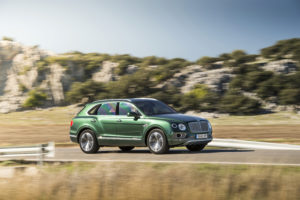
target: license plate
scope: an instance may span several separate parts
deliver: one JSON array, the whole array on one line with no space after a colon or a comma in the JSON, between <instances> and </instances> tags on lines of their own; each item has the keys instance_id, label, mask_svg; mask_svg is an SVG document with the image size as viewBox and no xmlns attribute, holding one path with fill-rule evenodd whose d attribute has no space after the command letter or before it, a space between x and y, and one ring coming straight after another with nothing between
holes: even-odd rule
<instances>
[{"instance_id":1,"label":"license plate","mask_svg":"<svg viewBox=\"0 0 300 200\"><path fill-rule=\"evenodd\" d=\"M206 134L198 134L197 133L196 138L199 139L207 138L209 136Z\"/></svg>"}]
</instances>

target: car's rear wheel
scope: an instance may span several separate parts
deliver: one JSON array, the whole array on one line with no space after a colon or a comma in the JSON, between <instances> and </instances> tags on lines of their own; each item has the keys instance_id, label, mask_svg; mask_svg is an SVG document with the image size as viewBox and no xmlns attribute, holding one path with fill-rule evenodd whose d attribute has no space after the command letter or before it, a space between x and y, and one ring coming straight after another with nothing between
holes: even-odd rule
<instances>
[{"instance_id":1,"label":"car's rear wheel","mask_svg":"<svg viewBox=\"0 0 300 200\"><path fill-rule=\"evenodd\" d=\"M190 151L200 151L204 149L207 144L200 144L198 145L187 145L186 148Z\"/></svg>"},{"instance_id":2,"label":"car's rear wheel","mask_svg":"<svg viewBox=\"0 0 300 200\"><path fill-rule=\"evenodd\" d=\"M135 148L133 147L135 146L119 146L119 148L120 150L125 152L130 151Z\"/></svg>"},{"instance_id":3,"label":"car's rear wheel","mask_svg":"<svg viewBox=\"0 0 300 200\"><path fill-rule=\"evenodd\" d=\"M169 148L168 144L167 139L163 131L159 129L153 129L148 135L147 140L147 144L149 149L152 153L159 154L163 154L168 152Z\"/></svg>"},{"instance_id":4,"label":"car's rear wheel","mask_svg":"<svg viewBox=\"0 0 300 200\"><path fill-rule=\"evenodd\" d=\"M88 130L84 130L80 135L79 141L80 147L83 152L88 154L97 153L100 147L97 141L95 134L92 130L86 129Z\"/></svg>"}]
</instances>

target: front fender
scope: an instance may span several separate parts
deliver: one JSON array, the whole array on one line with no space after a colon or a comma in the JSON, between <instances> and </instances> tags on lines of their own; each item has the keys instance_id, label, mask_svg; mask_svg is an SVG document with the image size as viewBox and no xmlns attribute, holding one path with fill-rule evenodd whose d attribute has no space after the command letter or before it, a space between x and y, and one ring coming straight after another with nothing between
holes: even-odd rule
<instances>
[{"instance_id":1,"label":"front fender","mask_svg":"<svg viewBox=\"0 0 300 200\"><path fill-rule=\"evenodd\" d=\"M149 132L153 129L157 128L162 130L165 134L167 138L167 139L171 138L172 133L173 133L169 122L165 121L161 121L155 120L155 122L150 123L144 131L144 133L142 139L145 143L146 144L146 140Z\"/></svg>"}]
</instances>

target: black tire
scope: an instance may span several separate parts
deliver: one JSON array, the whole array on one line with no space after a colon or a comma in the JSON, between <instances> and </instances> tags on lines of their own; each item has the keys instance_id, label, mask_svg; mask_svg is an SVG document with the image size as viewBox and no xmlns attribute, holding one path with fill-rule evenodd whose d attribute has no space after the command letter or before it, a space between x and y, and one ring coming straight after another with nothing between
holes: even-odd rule
<instances>
[{"instance_id":1,"label":"black tire","mask_svg":"<svg viewBox=\"0 0 300 200\"><path fill-rule=\"evenodd\" d=\"M124 152L127 152L132 150L133 148L134 150L134 146L119 146L119 149Z\"/></svg>"},{"instance_id":2,"label":"black tire","mask_svg":"<svg viewBox=\"0 0 300 200\"><path fill-rule=\"evenodd\" d=\"M207 144L200 144L198 145L187 145L186 148L190 151L200 151L204 149Z\"/></svg>"},{"instance_id":3,"label":"black tire","mask_svg":"<svg viewBox=\"0 0 300 200\"><path fill-rule=\"evenodd\" d=\"M150 151L155 154L163 154L168 152L169 150L168 142L166 137L164 133L161 129L152 129L148 135L147 140L147 145ZM156 148L155 144L158 143L158 145Z\"/></svg>"},{"instance_id":4,"label":"black tire","mask_svg":"<svg viewBox=\"0 0 300 200\"><path fill-rule=\"evenodd\" d=\"M81 150L85 153L90 154L97 153L100 147L98 143L97 139L94 132L92 130L88 129L85 130L81 132L79 139L79 143Z\"/></svg>"}]
</instances>

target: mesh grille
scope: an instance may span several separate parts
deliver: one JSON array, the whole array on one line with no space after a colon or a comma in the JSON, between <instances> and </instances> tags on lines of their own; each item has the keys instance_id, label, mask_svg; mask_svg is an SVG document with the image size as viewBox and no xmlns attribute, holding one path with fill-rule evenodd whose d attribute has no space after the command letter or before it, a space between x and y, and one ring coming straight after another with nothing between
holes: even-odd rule
<instances>
[{"instance_id":1,"label":"mesh grille","mask_svg":"<svg viewBox=\"0 0 300 200\"><path fill-rule=\"evenodd\" d=\"M192 133L205 132L209 131L208 130L208 123L205 121L202 121L198 122L192 122L188 123L190 130Z\"/></svg>"},{"instance_id":2,"label":"mesh grille","mask_svg":"<svg viewBox=\"0 0 300 200\"><path fill-rule=\"evenodd\" d=\"M206 121L202 121L200 122L201 124L202 131L203 131L207 132L208 130L208 123Z\"/></svg>"}]
</instances>

